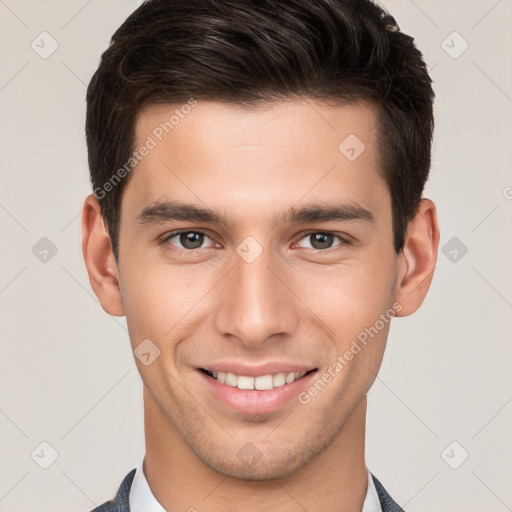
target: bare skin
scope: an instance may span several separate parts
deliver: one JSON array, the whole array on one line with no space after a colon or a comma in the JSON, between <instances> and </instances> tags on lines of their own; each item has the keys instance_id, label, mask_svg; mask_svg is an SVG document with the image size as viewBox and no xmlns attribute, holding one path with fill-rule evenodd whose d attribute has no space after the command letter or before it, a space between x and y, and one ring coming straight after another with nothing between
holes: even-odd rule
<instances>
[{"instance_id":1,"label":"bare skin","mask_svg":"<svg viewBox=\"0 0 512 512\"><path fill-rule=\"evenodd\" d=\"M208 512L253 511L361 511L367 487L364 453L366 395L380 367L389 329L389 321L337 372L332 365L349 350L359 334L392 309L397 317L411 315L421 306L430 285L437 258L439 231L435 204L424 198L416 216L409 225L404 249L397 256L394 251L390 192L380 174L376 140L376 116L372 107L361 103L335 107L304 100L267 104L265 109L247 110L214 102L200 102L143 158L131 175L122 196L118 263L114 257L95 196L86 198L83 214L83 253L93 288L107 314L126 315L132 348L149 338L161 354L147 366L136 360L144 385L146 453L144 471L155 497L167 510ZM268 362L297 365L312 371L293 385L304 393L329 371L332 379L304 404L295 397L269 409L238 410L219 399L208 383L214 380L200 370L232 363L253 368ZM332 207L349 201L369 211L374 220L362 218L321 220L283 218L284 211L312 206ZM227 225L211 220L176 220L148 208L171 200L210 210L226 219ZM179 105L150 105L141 112L136 125L137 147L142 145ZM350 134L355 134L366 146L358 158L351 162L337 147ZM170 236L174 230L191 230L200 241L194 246L178 235ZM250 236L249 254L262 253L249 263L237 249ZM313 233L327 233L320 246Z\"/></svg>"}]
</instances>

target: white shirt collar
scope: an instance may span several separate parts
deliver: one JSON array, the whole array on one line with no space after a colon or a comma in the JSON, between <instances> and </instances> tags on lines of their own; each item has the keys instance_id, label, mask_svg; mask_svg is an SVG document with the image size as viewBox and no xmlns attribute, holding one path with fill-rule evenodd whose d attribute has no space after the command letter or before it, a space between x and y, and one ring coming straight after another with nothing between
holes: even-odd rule
<instances>
[{"instance_id":1,"label":"white shirt collar","mask_svg":"<svg viewBox=\"0 0 512 512\"><path fill-rule=\"evenodd\" d=\"M166 512L162 505L157 501L152 492L143 471L143 461L137 466L135 475L130 490L129 499L130 512Z\"/></svg>"},{"instance_id":2,"label":"white shirt collar","mask_svg":"<svg viewBox=\"0 0 512 512\"><path fill-rule=\"evenodd\" d=\"M129 495L130 512L166 512L162 505L157 501L152 492L143 471L142 461L136 468L136 472L132 483ZM361 512L382 512L382 510L376 489L370 472L368 470L368 484L367 491L362 510Z\"/></svg>"},{"instance_id":3,"label":"white shirt collar","mask_svg":"<svg viewBox=\"0 0 512 512\"><path fill-rule=\"evenodd\" d=\"M382 512L382 508L380 502L374 482L371 474L369 470L367 470L368 485L367 490L366 496L363 505L362 512Z\"/></svg>"}]
</instances>

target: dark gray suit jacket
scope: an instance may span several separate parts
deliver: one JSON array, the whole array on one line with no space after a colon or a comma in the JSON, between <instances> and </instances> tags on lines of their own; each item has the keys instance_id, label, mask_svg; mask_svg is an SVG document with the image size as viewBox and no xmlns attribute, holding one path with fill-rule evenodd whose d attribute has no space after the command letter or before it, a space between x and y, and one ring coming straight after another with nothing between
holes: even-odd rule
<instances>
[{"instance_id":1,"label":"dark gray suit jacket","mask_svg":"<svg viewBox=\"0 0 512 512\"><path fill-rule=\"evenodd\" d=\"M114 499L105 503L90 512L130 512L129 501L129 494L131 485L136 471L134 468L124 479ZM402 508L391 498L377 478L373 475L372 475L383 512L404 512Z\"/></svg>"}]
</instances>

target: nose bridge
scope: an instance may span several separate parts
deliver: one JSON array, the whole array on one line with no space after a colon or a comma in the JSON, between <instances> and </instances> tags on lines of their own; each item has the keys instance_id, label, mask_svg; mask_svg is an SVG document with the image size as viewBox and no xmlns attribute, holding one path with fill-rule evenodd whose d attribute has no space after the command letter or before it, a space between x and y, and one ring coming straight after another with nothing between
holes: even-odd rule
<instances>
[{"instance_id":1,"label":"nose bridge","mask_svg":"<svg viewBox=\"0 0 512 512\"><path fill-rule=\"evenodd\" d=\"M264 343L268 338L274 335L292 334L296 328L297 318L293 295L282 281L279 270L279 262L272 255L270 249L257 248L254 243L249 240L246 245L242 242L233 258L233 266L227 277L222 293L221 302L217 310L216 321L216 328L221 335L232 335L239 339L242 344L255 346Z\"/></svg>"}]
</instances>

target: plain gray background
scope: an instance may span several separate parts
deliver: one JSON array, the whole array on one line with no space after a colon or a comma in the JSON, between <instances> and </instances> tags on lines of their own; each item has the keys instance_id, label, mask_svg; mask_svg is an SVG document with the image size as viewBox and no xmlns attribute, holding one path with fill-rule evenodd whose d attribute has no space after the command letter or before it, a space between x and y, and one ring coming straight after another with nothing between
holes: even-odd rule
<instances>
[{"instance_id":1,"label":"plain gray background","mask_svg":"<svg viewBox=\"0 0 512 512\"><path fill-rule=\"evenodd\" d=\"M130 349L124 320L105 315L91 291L81 254L80 209L89 188L84 130L86 86L113 32L140 2L133 0L0 0L0 118L1 162L0 221L2 236L2 264L0 268L1 345L0 362L0 510L5 512L86 511L112 497L125 474L141 460L144 450L141 382ZM510 367L512 352L512 272L511 268L512 172L512 0L383 0L383 4L396 17L402 29L414 37L427 62L436 89L436 126L431 177L424 195L437 203L442 238L436 271L426 302L414 316L393 320L382 370L369 394L367 438L367 464L401 505L410 511L512 511L512 383Z\"/></svg>"}]
</instances>

